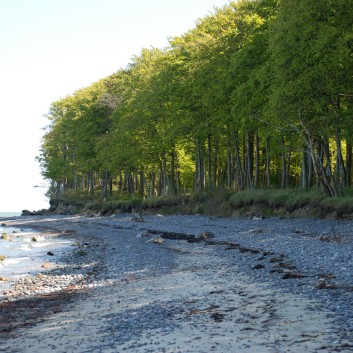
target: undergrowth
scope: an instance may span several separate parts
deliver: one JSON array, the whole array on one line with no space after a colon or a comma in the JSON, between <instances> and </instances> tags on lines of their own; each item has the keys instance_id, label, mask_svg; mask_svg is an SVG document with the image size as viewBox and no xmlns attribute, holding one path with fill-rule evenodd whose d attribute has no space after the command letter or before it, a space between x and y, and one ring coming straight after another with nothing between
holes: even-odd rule
<instances>
[{"instance_id":1,"label":"undergrowth","mask_svg":"<svg viewBox=\"0 0 353 353\"><path fill-rule=\"evenodd\" d=\"M103 215L107 215L120 212L137 213L189 214L205 214L215 216L249 215L254 214L269 216L273 215L288 216L353 218L353 193L350 189L345 191L346 196L334 198L327 197L318 189L301 190L295 189L273 189L269 190L248 190L233 192L226 190L214 190L186 195L168 195L150 198L130 198L125 195L116 195L112 198L102 200L98 195L86 195L70 193L51 200L54 206L60 204L75 205L77 213L94 212L99 212Z\"/></svg>"}]
</instances>

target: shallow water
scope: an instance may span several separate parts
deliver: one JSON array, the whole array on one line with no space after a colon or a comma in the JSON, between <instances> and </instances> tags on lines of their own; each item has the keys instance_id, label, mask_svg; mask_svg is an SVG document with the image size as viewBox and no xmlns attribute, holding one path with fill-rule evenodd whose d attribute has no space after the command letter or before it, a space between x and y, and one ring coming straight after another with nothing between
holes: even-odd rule
<instances>
[{"instance_id":1,"label":"shallow water","mask_svg":"<svg viewBox=\"0 0 353 353\"><path fill-rule=\"evenodd\" d=\"M44 262L56 262L59 257L71 246L72 242L68 240L42 236L41 234L30 229L23 229L0 226L0 232L1 236L5 236L9 239L0 239L0 276L10 280L27 274L39 272L44 270L42 266ZM7 281L0 281L0 290L6 286ZM54 253L54 256L48 255L48 251ZM32 241L33 236L37 241Z\"/></svg>"}]
</instances>

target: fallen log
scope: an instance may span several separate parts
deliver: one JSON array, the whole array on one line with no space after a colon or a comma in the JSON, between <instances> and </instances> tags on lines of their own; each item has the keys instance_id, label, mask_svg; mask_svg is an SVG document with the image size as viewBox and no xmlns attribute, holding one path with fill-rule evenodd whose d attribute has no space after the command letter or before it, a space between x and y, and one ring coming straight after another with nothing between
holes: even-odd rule
<instances>
[{"instance_id":1,"label":"fallen log","mask_svg":"<svg viewBox=\"0 0 353 353\"><path fill-rule=\"evenodd\" d=\"M184 233L174 232L165 231L149 229L148 228L147 232L154 235L159 235L161 238L175 240L189 240L191 241L195 239L195 235L193 234Z\"/></svg>"}]
</instances>

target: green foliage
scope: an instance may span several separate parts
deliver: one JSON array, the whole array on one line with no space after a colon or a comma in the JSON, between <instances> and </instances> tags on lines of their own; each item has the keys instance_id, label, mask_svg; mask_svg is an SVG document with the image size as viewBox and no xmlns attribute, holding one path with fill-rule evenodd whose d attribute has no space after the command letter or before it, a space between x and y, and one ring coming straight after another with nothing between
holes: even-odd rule
<instances>
[{"instance_id":1,"label":"green foliage","mask_svg":"<svg viewBox=\"0 0 353 353\"><path fill-rule=\"evenodd\" d=\"M295 216L310 217L353 218L353 196L348 196L337 198L327 197L320 189L301 190L295 189L273 189L271 190L247 190L236 192L230 192L226 190L204 192L188 195L166 196L141 199L126 199L114 200L102 202L87 198L85 202L81 196L77 199L72 195L63 201L69 210L77 207L77 212L99 213L104 216L116 213L139 213L143 215L150 213L173 214L205 214L211 216L228 216L238 215L247 216L251 215L268 216L278 215L290 217Z\"/></svg>"},{"instance_id":2,"label":"green foliage","mask_svg":"<svg viewBox=\"0 0 353 353\"><path fill-rule=\"evenodd\" d=\"M282 207L291 211L297 208L300 208L307 205L318 205L326 196L320 191L315 189L311 190L283 189L285 190L278 189L276 190L246 190L233 194L230 201L231 205L236 208L256 204L264 204L271 208Z\"/></svg>"},{"instance_id":3,"label":"green foliage","mask_svg":"<svg viewBox=\"0 0 353 353\"><path fill-rule=\"evenodd\" d=\"M50 122L43 140L39 160L43 176L51 181L50 196L55 197L78 195L93 208L103 207L103 212L109 213L117 209L127 210L144 205L156 207L173 207L180 201L187 205L187 201L173 198L196 190L206 192L191 197L196 211L216 214L222 206L229 214L231 208L255 202L266 202L271 206L284 206L290 209L298 205L312 202L310 193L296 191L301 188L308 190L320 184L326 195L337 196L344 186L350 186L352 177L352 126L350 122L353 111L353 37L352 32L353 0L322 1L288 0L243 0L232 2L197 22L195 27L180 36L171 39L169 49L143 49L139 55L135 55L129 66L95 83L51 104L47 117ZM241 191L229 199L221 190ZM270 189L278 187L297 190L272 191L255 189ZM84 206L79 202L76 207L80 209Z\"/></svg>"}]
</instances>

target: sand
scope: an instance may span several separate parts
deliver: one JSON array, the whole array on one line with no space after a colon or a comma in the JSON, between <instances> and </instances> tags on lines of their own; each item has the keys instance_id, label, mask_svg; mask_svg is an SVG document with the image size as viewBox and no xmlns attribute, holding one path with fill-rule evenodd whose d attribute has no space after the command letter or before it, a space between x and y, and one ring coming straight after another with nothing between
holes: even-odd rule
<instances>
[{"instance_id":1,"label":"sand","mask_svg":"<svg viewBox=\"0 0 353 353\"><path fill-rule=\"evenodd\" d=\"M124 237L132 240L131 244L126 240L127 248L130 252L138 240L143 251L150 252L156 250L156 254L173 254L173 265L160 271L144 266L134 271L124 271L118 276L103 275L88 284L62 290L49 304L42 307L36 318L23 315L23 323L12 330L2 331L0 339L0 351L9 353L16 352L30 353L65 352L247 352L331 352L335 350L335 330L318 300L310 300L306 297L284 292L280 288L276 289L265 283L255 282L239 268L229 265L228 259L209 245L189 244L185 241L167 241L162 244L154 244L142 238L135 239L140 225L124 228ZM93 225L91 220L77 224L65 222L65 227L75 231L77 235L91 234L94 228L97 237L102 226ZM35 224L63 228L62 219L38 220ZM116 229L105 227L103 238L116 237ZM38 305L45 300L40 297L31 297ZM350 348L344 349L341 344L340 352L351 352ZM11 310L16 311L16 301L11 304ZM109 258L110 263L115 259Z\"/></svg>"}]
</instances>

